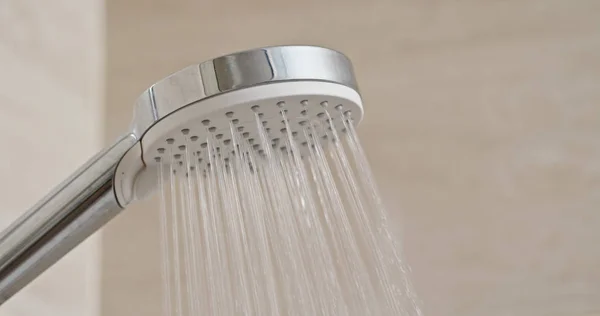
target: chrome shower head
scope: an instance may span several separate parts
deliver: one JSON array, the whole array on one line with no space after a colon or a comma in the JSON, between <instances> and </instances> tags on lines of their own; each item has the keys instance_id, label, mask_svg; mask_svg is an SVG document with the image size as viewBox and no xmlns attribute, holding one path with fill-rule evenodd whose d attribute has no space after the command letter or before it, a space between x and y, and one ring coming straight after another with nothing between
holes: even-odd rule
<instances>
[{"instance_id":1,"label":"chrome shower head","mask_svg":"<svg viewBox=\"0 0 600 316\"><path fill-rule=\"evenodd\" d=\"M129 131L112 146L95 156L0 235L0 305L87 237L107 222L133 201L143 198L156 189L156 167L182 157L171 148L195 152L197 159L203 159L203 140L210 135L223 139L221 151L226 155L233 145L226 138L232 128L241 132L245 139L258 138L256 118L260 119L272 140L285 138L286 128L299 129L303 121L317 120L325 122L324 107L343 108L357 124L362 118L363 108L350 61L343 54L326 48L310 46L279 46L251 50L224 56L186 68L156 83L140 96L135 105L134 118ZM300 119L282 122L281 111L287 111L287 116Z\"/></svg>"},{"instance_id":2,"label":"chrome shower head","mask_svg":"<svg viewBox=\"0 0 600 316\"><path fill-rule=\"evenodd\" d=\"M154 187L156 165L170 162L174 159L182 159L183 151L198 153L201 160L206 154L204 141L211 134L218 138L225 137L221 150L226 157L232 150L233 144L227 142L231 123L248 139L259 139L254 115L258 114L271 139L285 139L285 125L280 114L280 110L285 110L288 117L299 118L309 121L315 119L324 120L324 106L343 107L344 111L350 111L354 121L359 122L363 114L361 99L358 93L350 61L341 53L320 47L306 46L285 46L257 49L228 55L186 68L158 82L141 95L136 103L134 119L131 126L132 133L139 141L124 156L118 166L115 176L115 191L120 205L124 206L137 198L145 196ZM287 127L296 130L301 129L302 120L289 120ZM179 148L179 152L169 152L167 148Z\"/></svg>"}]
</instances>

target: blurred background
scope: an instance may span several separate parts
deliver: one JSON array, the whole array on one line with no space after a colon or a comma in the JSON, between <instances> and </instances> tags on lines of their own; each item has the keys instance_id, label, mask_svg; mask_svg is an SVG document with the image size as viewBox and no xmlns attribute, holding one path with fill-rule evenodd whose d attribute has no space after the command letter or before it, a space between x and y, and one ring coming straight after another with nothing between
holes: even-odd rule
<instances>
[{"instance_id":1,"label":"blurred background","mask_svg":"<svg viewBox=\"0 0 600 316\"><path fill-rule=\"evenodd\" d=\"M388 0L367 1L347 0L306 1L242 0L211 1L119 0L0 0L0 143L3 147L0 163L0 225L2 229L91 156L126 131L135 98L157 80L188 65L238 50L280 44L315 44L343 51L354 63L365 106L365 119L358 129L393 220L391 224L403 240L406 255L413 269L412 278L423 303L426 316L508 315L600 315L600 73L600 0L416 1ZM134 205L0 308L0 315L21 316L37 315L90 316L161 315L158 222L154 199Z\"/></svg>"}]
</instances>

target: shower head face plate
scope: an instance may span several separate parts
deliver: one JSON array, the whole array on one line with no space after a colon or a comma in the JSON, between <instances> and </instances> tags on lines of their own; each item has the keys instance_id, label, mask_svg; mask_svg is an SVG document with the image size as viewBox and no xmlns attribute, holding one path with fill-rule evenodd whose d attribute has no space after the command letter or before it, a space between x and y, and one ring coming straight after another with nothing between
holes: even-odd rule
<instances>
[{"instance_id":1,"label":"shower head face plate","mask_svg":"<svg viewBox=\"0 0 600 316\"><path fill-rule=\"evenodd\" d=\"M328 128L339 131L344 124L329 124L329 114L334 122L344 113L350 117L353 125L361 121L363 113L362 104L351 63L347 57L334 50L312 46L276 46L245 51L224 56L185 68L157 82L139 97L136 103L131 128L131 135L139 140L123 157L117 166L114 179L114 190L120 205L124 207L132 201L143 197L155 190L157 166L175 161L183 163L184 159L201 160L200 167L206 167L208 143L212 143L219 154L227 158L233 150L233 134L249 149L261 154L264 141L260 141L259 126L274 149L281 149L292 134L296 144L304 144L304 124L310 124L321 141L325 142ZM287 134L287 128L296 133ZM287 117L287 126L283 121Z\"/></svg>"},{"instance_id":2,"label":"shower head face plate","mask_svg":"<svg viewBox=\"0 0 600 316\"><path fill-rule=\"evenodd\" d=\"M189 105L154 125L142 138L143 158L146 165L169 164L174 161L182 166L186 165L185 159L197 159L200 167L204 168L209 161L209 143L216 147L222 157L227 158L234 152L234 144L238 144L259 154L264 153L264 140L260 138L265 136L273 149L284 149L290 135L286 129L290 128L294 142L301 144L307 140L303 130L308 127L321 140L325 143L330 126L340 132L344 124L329 124L329 115L334 122L343 113L349 115L355 123L362 119L362 107L359 94L351 88L333 83L307 81L276 83L245 89L208 99ZM299 146L301 153L305 150ZM259 128L263 130L261 137Z\"/></svg>"}]
</instances>

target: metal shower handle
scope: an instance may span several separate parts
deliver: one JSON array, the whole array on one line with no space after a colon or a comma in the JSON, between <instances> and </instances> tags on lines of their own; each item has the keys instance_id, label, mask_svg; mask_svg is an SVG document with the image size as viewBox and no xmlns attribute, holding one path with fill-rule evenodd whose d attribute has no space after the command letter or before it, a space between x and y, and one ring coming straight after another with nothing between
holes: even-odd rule
<instances>
[{"instance_id":1,"label":"metal shower handle","mask_svg":"<svg viewBox=\"0 0 600 316\"><path fill-rule=\"evenodd\" d=\"M137 141L134 135L126 135L118 140L115 144L96 155L17 220L0 235L0 304L2 304L82 241L120 212L122 208L117 201L113 188L114 169L123 156Z\"/></svg>"}]
</instances>

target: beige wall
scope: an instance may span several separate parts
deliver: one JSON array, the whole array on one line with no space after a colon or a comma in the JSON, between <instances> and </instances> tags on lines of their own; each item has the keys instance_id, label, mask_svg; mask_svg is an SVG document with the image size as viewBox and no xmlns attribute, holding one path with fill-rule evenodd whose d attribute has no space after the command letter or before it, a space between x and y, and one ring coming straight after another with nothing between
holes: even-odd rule
<instances>
[{"instance_id":1,"label":"beige wall","mask_svg":"<svg viewBox=\"0 0 600 316\"><path fill-rule=\"evenodd\" d=\"M0 4L0 128L2 151L0 162L0 226L4 228L99 149L102 144L103 115L102 111L103 35L103 3L99 0L73 1L2 0ZM59 315L64 316L97 316L98 292L98 267L99 239L95 237L81 245L0 308L0 315L15 316Z\"/></svg>"}]
</instances>

